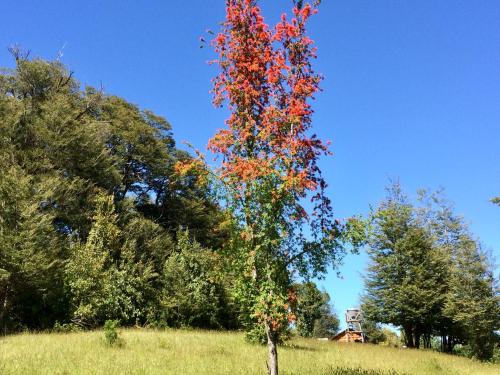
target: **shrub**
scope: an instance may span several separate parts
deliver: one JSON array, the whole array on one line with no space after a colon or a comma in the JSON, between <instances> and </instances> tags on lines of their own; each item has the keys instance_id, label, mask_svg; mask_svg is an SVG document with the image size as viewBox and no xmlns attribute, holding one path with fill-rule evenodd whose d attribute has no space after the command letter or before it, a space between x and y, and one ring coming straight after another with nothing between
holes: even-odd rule
<instances>
[{"instance_id":1,"label":"shrub","mask_svg":"<svg viewBox=\"0 0 500 375\"><path fill-rule=\"evenodd\" d=\"M57 321L56 321L52 330L55 332L59 333L63 333L78 332L82 330L82 328L76 324L72 323L61 323Z\"/></svg>"},{"instance_id":2,"label":"shrub","mask_svg":"<svg viewBox=\"0 0 500 375\"><path fill-rule=\"evenodd\" d=\"M117 330L116 329L119 325L119 321L117 320L106 320L105 324L104 325L104 335L105 341L108 345L112 346L120 344L121 342L119 339Z\"/></svg>"}]
</instances>

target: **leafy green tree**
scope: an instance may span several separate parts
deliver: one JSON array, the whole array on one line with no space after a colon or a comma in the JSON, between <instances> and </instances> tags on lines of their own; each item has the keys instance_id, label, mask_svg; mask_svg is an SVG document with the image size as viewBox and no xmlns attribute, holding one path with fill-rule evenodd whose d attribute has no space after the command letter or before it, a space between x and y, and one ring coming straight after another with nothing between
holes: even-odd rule
<instances>
[{"instance_id":1,"label":"leafy green tree","mask_svg":"<svg viewBox=\"0 0 500 375\"><path fill-rule=\"evenodd\" d=\"M166 261L163 274L163 280L164 284L161 298L162 316L166 324L170 326L188 326L206 328L216 328L227 327L228 321L228 300L221 271L219 267L220 262L218 254L201 247L199 243L190 239L187 231L178 232L176 250Z\"/></svg>"},{"instance_id":2,"label":"leafy green tree","mask_svg":"<svg viewBox=\"0 0 500 375\"><path fill-rule=\"evenodd\" d=\"M80 318L90 325L101 324L105 318L118 319L124 324L154 321L161 309L159 296L163 286L161 277L165 262L172 253L177 229L183 227L205 246L219 248L227 239L222 223L228 218L215 200L209 187L199 183L196 175L179 176L173 168L177 161L191 159L188 153L176 149L170 126L165 119L115 96L109 96L91 87L81 88L80 84L60 61L45 61L13 48L16 68L0 70L0 219L0 323L5 330L23 328L47 328L55 323ZM96 205L104 195L111 199L106 210L96 210ZM118 236L111 242L113 232Z\"/></svg>"},{"instance_id":3,"label":"leafy green tree","mask_svg":"<svg viewBox=\"0 0 500 375\"><path fill-rule=\"evenodd\" d=\"M453 261L453 266L450 281L450 289L446 296L446 301L444 311L445 315L460 326L465 334L465 340L470 346L472 355L482 360L491 358L496 341L495 332L500 326L500 301L493 272L486 256L481 250L477 242L466 237L461 239L460 244L455 250Z\"/></svg>"},{"instance_id":4,"label":"leafy green tree","mask_svg":"<svg viewBox=\"0 0 500 375\"><path fill-rule=\"evenodd\" d=\"M53 212L44 208L54 189L54 180L49 179L38 182L32 177L24 173L22 169L0 159L0 241L0 324L4 331L21 328L46 328L52 326L56 319L64 318L64 308L65 302L61 271L68 244L57 232L52 224L54 217Z\"/></svg>"},{"instance_id":5,"label":"leafy green tree","mask_svg":"<svg viewBox=\"0 0 500 375\"><path fill-rule=\"evenodd\" d=\"M402 327L405 344L410 347L418 347L422 338L425 347L431 347L432 336L441 338L441 349L451 353L456 344L469 345L472 355L485 360L491 357L495 339L494 331L498 328L499 306L498 291L489 258L482 252L477 240L473 239L462 218L455 214L453 207L443 196L441 192L429 193L424 190L419 191L418 206L409 203L397 183L391 188L389 196L372 215L369 252L372 262L366 282L366 292L364 310L368 317L376 322L389 323Z\"/></svg>"},{"instance_id":6,"label":"leafy green tree","mask_svg":"<svg viewBox=\"0 0 500 375\"><path fill-rule=\"evenodd\" d=\"M296 306L294 310L296 317L296 327L299 334L304 337L324 337L333 336L339 328L339 320L332 312L330 304L330 297L327 292L319 290L314 282L305 282L300 284L296 284L294 287L297 297Z\"/></svg>"},{"instance_id":7,"label":"leafy green tree","mask_svg":"<svg viewBox=\"0 0 500 375\"><path fill-rule=\"evenodd\" d=\"M381 325L371 320L366 319L363 323L362 328L365 335L369 343L378 344L383 342L386 341L386 335Z\"/></svg>"},{"instance_id":8,"label":"leafy green tree","mask_svg":"<svg viewBox=\"0 0 500 375\"><path fill-rule=\"evenodd\" d=\"M314 327L312 336L315 337L321 338L334 336L339 330L340 322L337 316L333 311L331 306L329 302L330 300L329 295L324 293L325 301L321 308L321 317L314 322Z\"/></svg>"},{"instance_id":9,"label":"leafy green tree","mask_svg":"<svg viewBox=\"0 0 500 375\"><path fill-rule=\"evenodd\" d=\"M421 190L419 199L423 204L419 211L419 221L432 233L435 240L435 245L440 247L446 255L448 264L445 294L446 294L445 305L435 330L437 335L441 336L441 349L452 354L455 344L466 344L470 349L471 354L484 360L490 356L494 338L494 327L498 325L498 299L498 294L489 257L482 251L478 240L474 239L463 219L454 212L453 205L444 198L440 192L430 194ZM471 327L480 328L480 332L473 332ZM477 309L478 303L482 307Z\"/></svg>"},{"instance_id":10,"label":"leafy green tree","mask_svg":"<svg viewBox=\"0 0 500 375\"><path fill-rule=\"evenodd\" d=\"M295 312L296 316L296 325L298 333L302 336L307 337L311 337L313 334L315 322L321 317L321 308L324 303L324 297L322 293L313 282L304 282L306 283L294 285L297 295L297 300Z\"/></svg>"},{"instance_id":11,"label":"leafy green tree","mask_svg":"<svg viewBox=\"0 0 500 375\"><path fill-rule=\"evenodd\" d=\"M74 307L73 320L82 325L95 326L103 321L114 317L114 307L110 293L114 293L112 279L116 270L112 268L113 258L119 254L120 245L119 241L120 229L115 225L116 217L111 196L102 195L97 200L97 205L92 227L87 240L85 244L75 244L72 249L69 261L66 268L66 277L68 286L70 290Z\"/></svg>"},{"instance_id":12,"label":"leafy green tree","mask_svg":"<svg viewBox=\"0 0 500 375\"><path fill-rule=\"evenodd\" d=\"M446 259L441 248L435 246L431 234L420 225L414 208L403 194L399 185L395 184L389 190L389 195L371 215L368 253L371 261L365 283L366 289L363 309L369 320L399 326L403 329L406 345L410 347L419 347L421 338L430 337L433 327L437 323L444 300L446 285L445 281L447 266ZM424 340L425 345L430 347L430 340Z\"/></svg>"},{"instance_id":13,"label":"leafy green tree","mask_svg":"<svg viewBox=\"0 0 500 375\"><path fill-rule=\"evenodd\" d=\"M148 312L148 301L146 297L153 295L153 286L149 283L158 275L153 271L153 266L135 253L135 248L128 241L123 245L123 240L122 232L116 224L117 216L114 211L113 196L100 195L97 199L92 228L85 244L74 244L66 270L66 280L71 293L71 300L74 306L73 321L85 326L95 326L102 323L108 319L117 319L123 322L128 323L145 319Z\"/></svg>"}]
</instances>

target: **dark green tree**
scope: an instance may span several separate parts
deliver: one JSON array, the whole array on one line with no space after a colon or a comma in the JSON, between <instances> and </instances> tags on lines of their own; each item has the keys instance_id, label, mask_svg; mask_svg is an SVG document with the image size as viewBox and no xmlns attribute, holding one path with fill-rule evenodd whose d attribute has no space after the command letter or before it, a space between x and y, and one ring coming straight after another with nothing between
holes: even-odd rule
<instances>
[{"instance_id":1,"label":"dark green tree","mask_svg":"<svg viewBox=\"0 0 500 375\"><path fill-rule=\"evenodd\" d=\"M43 209L54 188L54 180L37 181L23 172L19 167L2 164L0 159L1 172L0 177L0 326L5 330L21 328L46 328L51 326L56 319L63 317L62 310L65 303L64 299L61 269L67 248L67 242L57 232L53 225L54 215L49 210Z\"/></svg>"},{"instance_id":2,"label":"dark green tree","mask_svg":"<svg viewBox=\"0 0 500 375\"><path fill-rule=\"evenodd\" d=\"M444 315L457 324L464 334L463 340L471 346L471 354L480 360L491 359L496 341L495 331L500 328L500 301L494 275L487 256L481 250L477 242L464 236L455 250L449 286L449 291L446 296Z\"/></svg>"},{"instance_id":3,"label":"dark green tree","mask_svg":"<svg viewBox=\"0 0 500 375\"><path fill-rule=\"evenodd\" d=\"M299 334L304 337L326 337L333 336L339 328L339 320L332 311L330 304L330 297L326 291L320 291L317 287L315 283L309 281L294 286L296 291L297 299L295 310L296 320L296 327Z\"/></svg>"},{"instance_id":4,"label":"dark green tree","mask_svg":"<svg viewBox=\"0 0 500 375\"><path fill-rule=\"evenodd\" d=\"M362 326L363 332L366 336L368 342L374 344L378 344L384 342L386 339L386 335L381 325L373 321L365 319Z\"/></svg>"},{"instance_id":5,"label":"dark green tree","mask_svg":"<svg viewBox=\"0 0 500 375\"><path fill-rule=\"evenodd\" d=\"M314 326L313 333L313 337L321 338L334 336L339 330L340 322L337 316L334 312L332 307L330 303L330 298L327 292L326 294L325 292L324 297L325 298L324 303L321 308L321 314L320 318L315 321Z\"/></svg>"},{"instance_id":6,"label":"dark green tree","mask_svg":"<svg viewBox=\"0 0 500 375\"><path fill-rule=\"evenodd\" d=\"M369 320L401 327L404 333L406 346L419 348L422 337L428 339L424 341L425 346L430 346L430 336L439 316L444 302L446 259L441 249L434 246L433 239L430 233L420 225L414 207L403 194L399 185L395 184L389 190L388 196L371 215L368 253L371 261L365 283L366 287L363 309Z\"/></svg>"},{"instance_id":7,"label":"dark green tree","mask_svg":"<svg viewBox=\"0 0 500 375\"><path fill-rule=\"evenodd\" d=\"M224 279L218 254L203 248L195 241L189 238L189 231L179 231L177 238L177 243L175 251L166 261L163 274L163 287L161 299L162 313L162 318L167 325L176 327L183 326L188 326L206 328L221 328L230 326L233 319L230 315L229 299L224 284Z\"/></svg>"},{"instance_id":8,"label":"dark green tree","mask_svg":"<svg viewBox=\"0 0 500 375\"><path fill-rule=\"evenodd\" d=\"M470 345L472 355L482 359L488 358L491 354L494 338L494 331L498 324L498 291L492 271L493 267L489 257L482 251L478 240L474 239L463 219L455 213L453 205L443 197L442 192L429 193L422 189L419 194L419 200L422 204L418 213L420 223L432 233L435 243L445 254L448 266L447 266L445 294L446 295L444 308L435 329L435 334L441 337L441 350L451 353L456 344L465 344ZM473 331L472 326L480 330L477 332Z\"/></svg>"},{"instance_id":9,"label":"dark green tree","mask_svg":"<svg viewBox=\"0 0 500 375\"><path fill-rule=\"evenodd\" d=\"M4 330L51 327L54 323L77 319L91 326L100 324L106 319L118 319L124 324L153 322L161 312L160 294L165 263L172 252L178 227L184 228L205 247L220 248L226 240L223 223L228 218L216 202L209 187L199 183L196 174L177 175L174 167L178 160L190 160L189 153L176 149L170 125L165 119L115 96L110 96L90 87L83 88L61 62L32 58L18 49L12 49L16 64L14 68L0 70L0 323ZM106 211L99 208L101 197L111 200ZM118 233L115 241L111 243L112 236L107 230Z\"/></svg>"}]
</instances>

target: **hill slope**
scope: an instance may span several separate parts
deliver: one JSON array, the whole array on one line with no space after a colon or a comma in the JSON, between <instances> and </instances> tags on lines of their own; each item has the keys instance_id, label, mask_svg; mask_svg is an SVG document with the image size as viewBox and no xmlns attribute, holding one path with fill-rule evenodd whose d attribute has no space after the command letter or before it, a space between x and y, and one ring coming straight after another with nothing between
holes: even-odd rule
<instances>
[{"instance_id":1,"label":"hill slope","mask_svg":"<svg viewBox=\"0 0 500 375\"><path fill-rule=\"evenodd\" d=\"M226 332L127 330L119 332L124 341L123 347L107 347L103 340L103 333L99 331L67 334L23 334L0 338L0 373L4 375L11 374L180 374L265 374L265 348L245 343L242 334ZM480 363L466 359L432 352L397 349L361 344L339 344L314 340L296 339L280 349L279 354L281 374L312 375L322 374L371 375L393 374L424 375L444 374L449 375L492 375L500 373L500 366ZM334 370L339 367L355 369L362 368L358 371Z\"/></svg>"}]
</instances>

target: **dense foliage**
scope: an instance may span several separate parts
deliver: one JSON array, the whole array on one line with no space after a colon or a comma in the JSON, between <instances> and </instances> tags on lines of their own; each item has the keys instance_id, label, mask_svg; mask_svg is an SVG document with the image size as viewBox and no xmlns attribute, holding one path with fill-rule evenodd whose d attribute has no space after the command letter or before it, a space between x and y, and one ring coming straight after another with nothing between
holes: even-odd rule
<instances>
[{"instance_id":1,"label":"dense foliage","mask_svg":"<svg viewBox=\"0 0 500 375\"><path fill-rule=\"evenodd\" d=\"M166 305L173 303L178 282L164 272L173 272L171 256L179 257L178 248L185 246L186 237L176 238L179 228L186 229L204 257L198 260L202 267L209 267L210 252L225 241L224 214L206 186L198 183L198 178L193 174L177 175L174 169L175 162L191 158L187 153L176 149L170 126L163 118L114 96L107 95L91 87L81 89L79 84L59 61L48 62L41 59L30 59L18 49L12 51L16 62L15 69L3 69L0 80L0 325L4 331L26 328L39 329L52 327L56 322L72 322L87 328L102 324L108 319L118 319L124 324L162 324ZM233 319L226 314L217 314L217 321L199 319L191 324L201 326L228 326ZM199 314L211 314L213 305L201 303L196 308L207 310ZM205 269L194 269L201 274L189 276L194 279L203 277ZM185 324L179 316L174 325Z\"/></svg>"},{"instance_id":2,"label":"dense foliage","mask_svg":"<svg viewBox=\"0 0 500 375\"><path fill-rule=\"evenodd\" d=\"M46 329L54 327L62 331L101 326L107 321L116 321L123 325L218 328L240 328L248 319L244 304L237 298L240 288L235 276L240 270L238 258L225 251L231 226L228 215L218 204L210 187L195 173L177 173L176 163L190 161L188 153L176 149L170 126L163 118L114 96L110 96L89 87L83 89L59 61L50 62L39 59L30 59L15 49L15 69L4 69L0 79L0 233L0 324L4 333L21 329Z\"/></svg>"},{"instance_id":3,"label":"dense foliage","mask_svg":"<svg viewBox=\"0 0 500 375\"><path fill-rule=\"evenodd\" d=\"M340 323L338 317L334 314L333 309L330 303L330 295L325 291L319 290L314 282L303 282L305 283L293 285L297 296L297 302L295 310L296 320L296 328L301 337L316 337L321 338L334 336L338 331Z\"/></svg>"},{"instance_id":4,"label":"dense foliage","mask_svg":"<svg viewBox=\"0 0 500 375\"><path fill-rule=\"evenodd\" d=\"M469 344L473 355L481 359L491 358L496 341L495 332L500 326L500 302L492 265L477 240L472 237L462 219L454 214L452 206L438 194L419 193L418 204L412 203L404 194L398 184L394 184L389 190L388 196L370 216L369 245L368 251L371 261L366 280L366 294L364 298L364 311L370 320L401 327L407 347L431 347L431 337L440 337L442 351L452 352L455 344Z\"/></svg>"}]
</instances>

